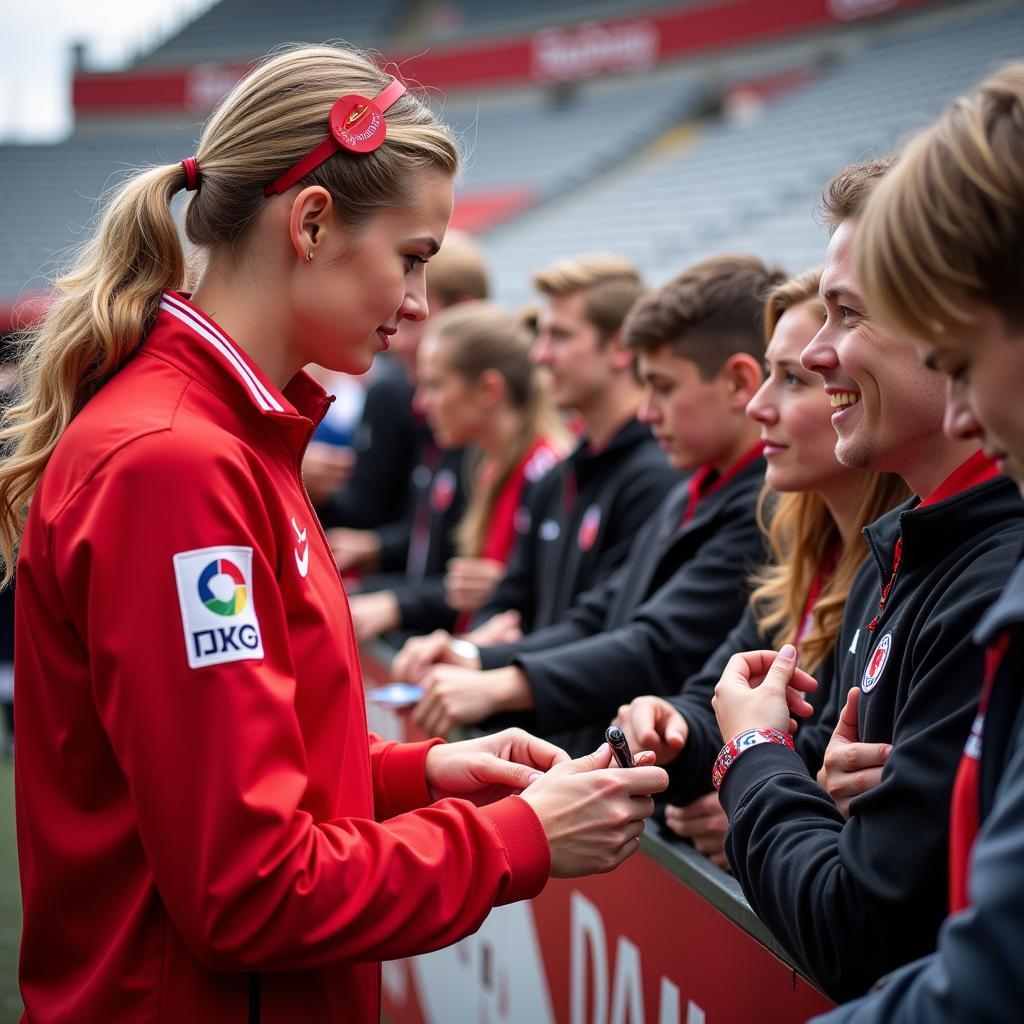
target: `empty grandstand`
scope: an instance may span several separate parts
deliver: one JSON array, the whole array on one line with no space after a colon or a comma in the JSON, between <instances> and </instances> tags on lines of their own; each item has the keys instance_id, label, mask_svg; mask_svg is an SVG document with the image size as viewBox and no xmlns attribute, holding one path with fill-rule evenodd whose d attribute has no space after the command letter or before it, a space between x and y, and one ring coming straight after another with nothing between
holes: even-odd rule
<instances>
[{"instance_id":1,"label":"empty grandstand","mask_svg":"<svg viewBox=\"0 0 1024 1024\"><path fill-rule=\"evenodd\" d=\"M831 171L849 159L890 150L953 95L1001 59L1024 54L1024 12L1013 2L938 3L919 0L811 0L759 6L750 2L605 5L590 15L608 19L576 27L532 0L495 8L468 0L444 5L392 2L359 9L310 0L287 6L222 0L118 75L80 73L75 80L76 127L69 139L56 145L0 146L0 213L8 242L0 259L0 304L44 290L63 253L81 239L103 193L128 167L176 160L190 152L207 110L253 59L280 43L343 38L376 48L425 85L462 138L467 155L454 221L481 235L494 271L499 299L511 304L526 299L530 269L558 256L593 249L620 250L656 281L692 260L722 249L752 251L797 268L820 259L823 237L810 216L818 190Z\"/></svg>"}]
</instances>

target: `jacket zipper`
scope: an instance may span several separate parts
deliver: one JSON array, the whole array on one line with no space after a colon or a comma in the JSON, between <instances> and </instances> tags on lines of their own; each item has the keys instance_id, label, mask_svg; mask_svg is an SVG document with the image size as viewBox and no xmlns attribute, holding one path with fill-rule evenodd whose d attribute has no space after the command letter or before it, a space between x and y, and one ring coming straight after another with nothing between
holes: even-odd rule
<instances>
[{"instance_id":1,"label":"jacket zipper","mask_svg":"<svg viewBox=\"0 0 1024 1024\"><path fill-rule=\"evenodd\" d=\"M261 1018L261 975L257 972L249 974L248 1011L248 1024L260 1024Z\"/></svg>"}]
</instances>

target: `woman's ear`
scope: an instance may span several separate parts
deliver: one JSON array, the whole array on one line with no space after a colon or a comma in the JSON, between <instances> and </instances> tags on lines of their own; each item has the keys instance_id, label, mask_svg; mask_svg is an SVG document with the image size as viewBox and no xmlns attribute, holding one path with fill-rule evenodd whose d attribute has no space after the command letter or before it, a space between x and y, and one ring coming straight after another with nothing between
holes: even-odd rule
<instances>
[{"instance_id":1,"label":"woman's ear","mask_svg":"<svg viewBox=\"0 0 1024 1024\"><path fill-rule=\"evenodd\" d=\"M329 192L321 186L308 186L299 192L292 203L289 219L289 240L297 258L304 262L311 261L321 249L330 229L334 228L333 201Z\"/></svg>"},{"instance_id":2,"label":"woman's ear","mask_svg":"<svg viewBox=\"0 0 1024 1024\"><path fill-rule=\"evenodd\" d=\"M498 369L488 368L481 373L475 385L474 389L481 398L487 408L494 408L499 404L506 392L506 381Z\"/></svg>"}]
</instances>

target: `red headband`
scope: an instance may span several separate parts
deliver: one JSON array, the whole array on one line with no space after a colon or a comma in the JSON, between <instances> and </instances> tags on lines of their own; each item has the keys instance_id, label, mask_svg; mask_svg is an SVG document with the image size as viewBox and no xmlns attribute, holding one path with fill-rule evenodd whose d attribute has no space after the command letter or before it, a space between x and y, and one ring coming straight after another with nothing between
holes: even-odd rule
<instances>
[{"instance_id":1,"label":"red headband","mask_svg":"<svg viewBox=\"0 0 1024 1024\"><path fill-rule=\"evenodd\" d=\"M283 174L264 189L264 196L282 193L342 148L357 153L369 153L380 147L386 139L386 125L383 113L406 92L406 84L393 77L391 83L372 100L353 94L342 95L333 105L329 117L329 132L328 137Z\"/></svg>"}]
</instances>

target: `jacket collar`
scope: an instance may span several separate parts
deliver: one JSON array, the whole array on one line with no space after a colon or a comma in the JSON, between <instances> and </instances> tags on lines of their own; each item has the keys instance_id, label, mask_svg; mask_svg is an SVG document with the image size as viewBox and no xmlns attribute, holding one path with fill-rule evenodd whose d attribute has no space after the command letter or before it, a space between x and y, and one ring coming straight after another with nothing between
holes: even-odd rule
<instances>
[{"instance_id":1,"label":"jacket collar","mask_svg":"<svg viewBox=\"0 0 1024 1024\"><path fill-rule=\"evenodd\" d=\"M904 565L921 560L933 561L936 550L949 550L965 542L980 531L998 523L1020 518L1024 509L1017 486L1007 478L1000 476L956 492L948 497L922 505L915 496L893 509L865 528L863 532L874 552L879 573L884 584L891 571L892 554L898 539L902 539L902 561Z\"/></svg>"},{"instance_id":2,"label":"jacket collar","mask_svg":"<svg viewBox=\"0 0 1024 1024\"><path fill-rule=\"evenodd\" d=\"M745 503L754 500L762 485L766 464L763 456L757 456L729 475L722 485L699 501L692 517L683 522L682 517L690 497L690 486L691 476L686 476L670 493L664 507L665 511L660 532L662 537L681 536L702 527L721 513L723 508L735 502Z\"/></svg>"},{"instance_id":3,"label":"jacket collar","mask_svg":"<svg viewBox=\"0 0 1024 1024\"><path fill-rule=\"evenodd\" d=\"M198 380L240 412L250 412L292 425L298 416L318 423L330 401L324 389L305 371L299 371L282 392L271 382L260 366L209 317L178 293L167 291L162 296L157 320L144 345L144 349L174 364L189 376Z\"/></svg>"},{"instance_id":4,"label":"jacket collar","mask_svg":"<svg viewBox=\"0 0 1024 1024\"><path fill-rule=\"evenodd\" d=\"M631 449L642 443L652 441L653 437L648 426L638 421L634 416L623 423L607 443L601 448L596 450L592 448L587 437L582 437L569 457L577 472L585 468L600 464L606 458L621 451Z\"/></svg>"},{"instance_id":5,"label":"jacket collar","mask_svg":"<svg viewBox=\"0 0 1024 1024\"><path fill-rule=\"evenodd\" d=\"M979 622L974 633L974 641L981 645L987 645L997 633L1010 626L1024 623L1024 559L1022 559L1010 577L1000 596Z\"/></svg>"}]
</instances>

